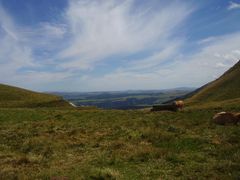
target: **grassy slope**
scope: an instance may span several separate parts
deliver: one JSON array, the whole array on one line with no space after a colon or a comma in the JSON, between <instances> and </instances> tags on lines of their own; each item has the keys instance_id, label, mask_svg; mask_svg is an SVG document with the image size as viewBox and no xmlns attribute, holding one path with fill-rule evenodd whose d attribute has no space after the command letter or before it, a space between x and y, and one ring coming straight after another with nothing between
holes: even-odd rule
<instances>
[{"instance_id":1,"label":"grassy slope","mask_svg":"<svg viewBox=\"0 0 240 180\"><path fill-rule=\"evenodd\" d=\"M191 105L198 104L196 105L207 104L213 104L213 102L216 102L216 105L222 101L234 100L235 98L236 103L240 103L240 60L238 63L221 76L221 77L205 86L199 91L187 100L187 102Z\"/></svg>"},{"instance_id":2,"label":"grassy slope","mask_svg":"<svg viewBox=\"0 0 240 180\"><path fill-rule=\"evenodd\" d=\"M70 107L68 103L62 100L60 97L46 94L40 93L35 92L19 88L6 85L0 84L0 107L6 107L4 108L11 107L28 107L32 108L37 107Z\"/></svg>"},{"instance_id":3,"label":"grassy slope","mask_svg":"<svg viewBox=\"0 0 240 180\"><path fill-rule=\"evenodd\" d=\"M50 179L57 176L66 177L70 179L171 179L179 178L186 179L237 179L240 175L240 126L220 126L210 123L212 115L218 111L213 109L205 110L195 109L177 113L169 112L150 113L146 111L82 110L24 109L0 109L0 179ZM229 105L228 110L232 110Z\"/></svg>"}]
</instances>

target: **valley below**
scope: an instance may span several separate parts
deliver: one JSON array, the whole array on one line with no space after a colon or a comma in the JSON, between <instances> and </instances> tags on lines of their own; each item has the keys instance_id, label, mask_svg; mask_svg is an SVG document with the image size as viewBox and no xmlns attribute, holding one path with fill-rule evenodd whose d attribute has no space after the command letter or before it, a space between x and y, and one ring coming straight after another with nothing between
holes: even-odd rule
<instances>
[{"instance_id":1,"label":"valley below","mask_svg":"<svg viewBox=\"0 0 240 180\"><path fill-rule=\"evenodd\" d=\"M55 95L62 96L66 100L70 102L79 107L90 106L99 108L104 109L120 109L124 110L129 109L140 109L150 107L155 104L160 104L165 102L185 95L196 89L194 88L175 88L177 89L156 90L152 90L126 91L104 92L85 92L87 93L81 92L50 92Z\"/></svg>"}]
</instances>

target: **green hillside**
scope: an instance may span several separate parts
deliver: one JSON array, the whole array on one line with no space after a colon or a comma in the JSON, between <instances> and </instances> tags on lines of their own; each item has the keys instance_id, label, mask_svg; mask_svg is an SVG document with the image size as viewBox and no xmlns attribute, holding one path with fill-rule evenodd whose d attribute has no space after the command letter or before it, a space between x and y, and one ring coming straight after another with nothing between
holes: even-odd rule
<instances>
[{"instance_id":1,"label":"green hillside","mask_svg":"<svg viewBox=\"0 0 240 180\"><path fill-rule=\"evenodd\" d=\"M216 80L202 87L194 93L192 95L187 101L190 105L193 104L212 104L218 102L226 102L235 100L236 102L240 102L240 61L236 64Z\"/></svg>"},{"instance_id":2,"label":"green hillside","mask_svg":"<svg viewBox=\"0 0 240 180\"><path fill-rule=\"evenodd\" d=\"M28 107L32 108L37 107L70 107L70 105L65 101L61 98L57 96L40 93L35 92L11 86L0 84L0 107L4 108L13 107Z\"/></svg>"}]
</instances>

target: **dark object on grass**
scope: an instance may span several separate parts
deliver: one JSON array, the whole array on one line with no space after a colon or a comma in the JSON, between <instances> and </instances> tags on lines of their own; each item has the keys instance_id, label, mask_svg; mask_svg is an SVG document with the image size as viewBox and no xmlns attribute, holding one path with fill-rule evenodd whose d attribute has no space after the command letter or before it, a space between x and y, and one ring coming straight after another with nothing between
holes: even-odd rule
<instances>
[{"instance_id":1,"label":"dark object on grass","mask_svg":"<svg viewBox=\"0 0 240 180\"><path fill-rule=\"evenodd\" d=\"M184 106L184 102L182 101L175 101L171 104L158 105L154 105L151 110L152 111L175 111L175 112L179 110L182 110Z\"/></svg>"},{"instance_id":2,"label":"dark object on grass","mask_svg":"<svg viewBox=\"0 0 240 180\"><path fill-rule=\"evenodd\" d=\"M237 124L240 120L240 113L237 113L233 114L235 113L225 112L222 112L215 114L213 118L213 122L220 125L232 124L237 125Z\"/></svg>"}]
</instances>

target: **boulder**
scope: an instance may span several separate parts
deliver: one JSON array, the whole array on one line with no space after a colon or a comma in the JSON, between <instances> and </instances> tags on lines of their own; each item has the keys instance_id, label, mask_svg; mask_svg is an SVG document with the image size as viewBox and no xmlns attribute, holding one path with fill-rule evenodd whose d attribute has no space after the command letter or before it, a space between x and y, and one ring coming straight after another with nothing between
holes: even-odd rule
<instances>
[{"instance_id":1,"label":"boulder","mask_svg":"<svg viewBox=\"0 0 240 180\"><path fill-rule=\"evenodd\" d=\"M213 122L220 125L232 124L236 124L235 125L239 122L240 114L240 113L234 114L235 113L225 112L222 112L215 114L213 118Z\"/></svg>"}]
</instances>

